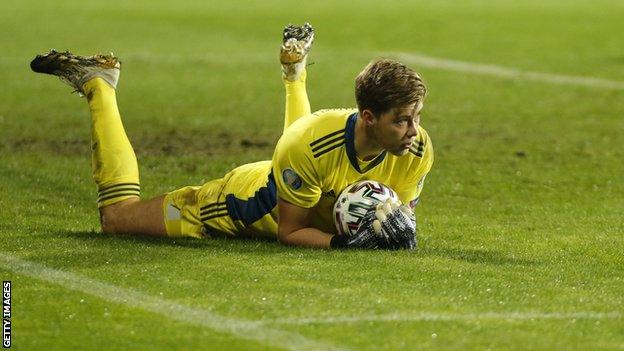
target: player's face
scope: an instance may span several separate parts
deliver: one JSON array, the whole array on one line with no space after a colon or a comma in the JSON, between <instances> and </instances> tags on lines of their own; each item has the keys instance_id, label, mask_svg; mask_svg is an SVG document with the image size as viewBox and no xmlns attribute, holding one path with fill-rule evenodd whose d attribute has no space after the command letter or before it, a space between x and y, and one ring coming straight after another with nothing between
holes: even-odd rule
<instances>
[{"instance_id":1,"label":"player's face","mask_svg":"<svg viewBox=\"0 0 624 351\"><path fill-rule=\"evenodd\" d=\"M418 102L407 106L394 108L380 115L377 119L374 129L374 133L377 143L384 149L394 155L399 156L406 154L409 150L416 137L420 120L420 112L423 107L423 102Z\"/></svg>"}]
</instances>

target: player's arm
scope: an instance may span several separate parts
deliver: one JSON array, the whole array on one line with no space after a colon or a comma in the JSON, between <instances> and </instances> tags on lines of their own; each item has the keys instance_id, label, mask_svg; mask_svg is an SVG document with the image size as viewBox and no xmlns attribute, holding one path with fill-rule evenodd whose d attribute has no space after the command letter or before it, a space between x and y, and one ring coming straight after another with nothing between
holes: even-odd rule
<instances>
[{"instance_id":1,"label":"player's arm","mask_svg":"<svg viewBox=\"0 0 624 351\"><path fill-rule=\"evenodd\" d=\"M318 248L329 248L331 240L333 235L324 232L311 226L312 216L312 208L307 208L299 207L279 198L278 201L279 214L278 233L278 238L281 243L289 245Z\"/></svg>"},{"instance_id":2,"label":"player's arm","mask_svg":"<svg viewBox=\"0 0 624 351\"><path fill-rule=\"evenodd\" d=\"M313 208L317 205L322 193L321 187L323 172L318 170L316 162L306 138L306 130L289 128L284 134L278 143L272 160L273 172L277 190L279 215L278 230L278 238L281 243L291 245L320 248L334 247L339 248L377 248L376 237L372 227L368 227L359 234L348 239L344 236L328 234L312 226Z\"/></svg>"},{"instance_id":3,"label":"player's arm","mask_svg":"<svg viewBox=\"0 0 624 351\"><path fill-rule=\"evenodd\" d=\"M329 234L311 226L312 214L312 209L296 206L280 198L278 201L279 211L278 238L281 243L289 245L317 248L329 248L344 249L348 248L365 249L386 248L395 249L402 248L413 249L415 245L415 240L413 235L415 222L410 222L414 225L409 228L405 228L410 224L408 220L399 221L404 217L391 212L390 204L385 212L381 209L370 211L363 220L357 232L351 236ZM412 234L411 238L403 238L403 236Z\"/></svg>"},{"instance_id":4,"label":"player's arm","mask_svg":"<svg viewBox=\"0 0 624 351\"><path fill-rule=\"evenodd\" d=\"M312 227L313 208L318 202L322 193L319 176L306 137L307 129L294 129L290 128L282 135L276 147L272 162L274 177L276 184L278 199L278 240L283 244L307 247L324 248L329 248L332 235Z\"/></svg>"}]
</instances>

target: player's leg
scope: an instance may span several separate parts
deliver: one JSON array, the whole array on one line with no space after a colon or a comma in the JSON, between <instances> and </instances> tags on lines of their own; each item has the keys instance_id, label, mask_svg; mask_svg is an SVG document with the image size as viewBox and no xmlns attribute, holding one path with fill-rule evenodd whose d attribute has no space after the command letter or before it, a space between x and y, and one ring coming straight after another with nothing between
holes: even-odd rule
<instances>
[{"instance_id":1,"label":"player's leg","mask_svg":"<svg viewBox=\"0 0 624 351\"><path fill-rule=\"evenodd\" d=\"M306 69L307 55L310 49L314 39L314 32L312 27L307 23L300 27L290 25L285 28L283 32L283 42L280 53L280 60L282 68L282 76L286 93L285 111L284 130L296 120L300 117L309 114L311 111L305 85L306 77Z\"/></svg>"},{"instance_id":2,"label":"player's leg","mask_svg":"<svg viewBox=\"0 0 624 351\"><path fill-rule=\"evenodd\" d=\"M140 234L156 236L168 236L165 224L163 210L163 202L166 195L162 195L149 200L140 200L137 198L131 198L106 206L100 208L100 216L102 231L106 233L121 233Z\"/></svg>"},{"instance_id":3,"label":"player's leg","mask_svg":"<svg viewBox=\"0 0 624 351\"><path fill-rule=\"evenodd\" d=\"M93 177L98 187L98 204L100 211L102 230L107 233L127 233L166 236L162 207L164 196L160 196L150 200L143 201L139 200L140 188L138 166L135 154L125 132L117 105L115 89L101 78L95 78L86 82L82 87L88 101L92 119L92 167Z\"/></svg>"},{"instance_id":4,"label":"player's leg","mask_svg":"<svg viewBox=\"0 0 624 351\"><path fill-rule=\"evenodd\" d=\"M131 233L135 234L166 235L163 211L163 196L147 201L140 201L140 187L138 167L134 152L125 132L118 109L115 90L120 72L120 62L112 55L97 55L89 57L79 57L68 52L62 53L52 51L48 54L37 56L31 63L31 68L36 72L56 75L71 86L82 95L87 97L92 119L92 174L98 188L98 205L100 212L103 231L111 233Z\"/></svg>"}]
</instances>

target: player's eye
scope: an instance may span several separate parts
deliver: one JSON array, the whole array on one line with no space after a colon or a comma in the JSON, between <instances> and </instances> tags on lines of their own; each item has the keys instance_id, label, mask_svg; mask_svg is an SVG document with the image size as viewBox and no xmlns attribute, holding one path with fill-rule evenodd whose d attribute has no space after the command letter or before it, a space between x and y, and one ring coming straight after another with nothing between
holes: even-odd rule
<instances>
[{"instance_id":1,"label":"player's eye","mask_svg":"<svg viewBox=\"0 0 624 351\"><path fill-rule=\"evenodd\" d=\"M407 124L407 120L405 119L402 119L395 121L395 124L399 125L403 125Z\"/></svg>"}]
</instances>

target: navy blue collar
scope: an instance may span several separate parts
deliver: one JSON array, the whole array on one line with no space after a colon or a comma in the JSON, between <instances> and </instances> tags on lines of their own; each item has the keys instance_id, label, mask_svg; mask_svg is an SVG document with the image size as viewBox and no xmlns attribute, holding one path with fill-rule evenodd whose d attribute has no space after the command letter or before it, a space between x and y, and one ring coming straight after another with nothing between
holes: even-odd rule
<instances>
[{"instance_id":1,"label":"navy blue collar","mask_svg":"<svg viewBox=\"0 0 624 351\"><path fill-rule=\"evenodd\" d=\"M386 155L386 151L384 151L379 155L362 170L360 169L355 148L355 128L358 116L358 113L354 113L348 117L345 128L345 140L346 152L350 162L353 167L361 174L365 173L372 169L376 166L383 161Z\"/></svg>"}]
</instances>

